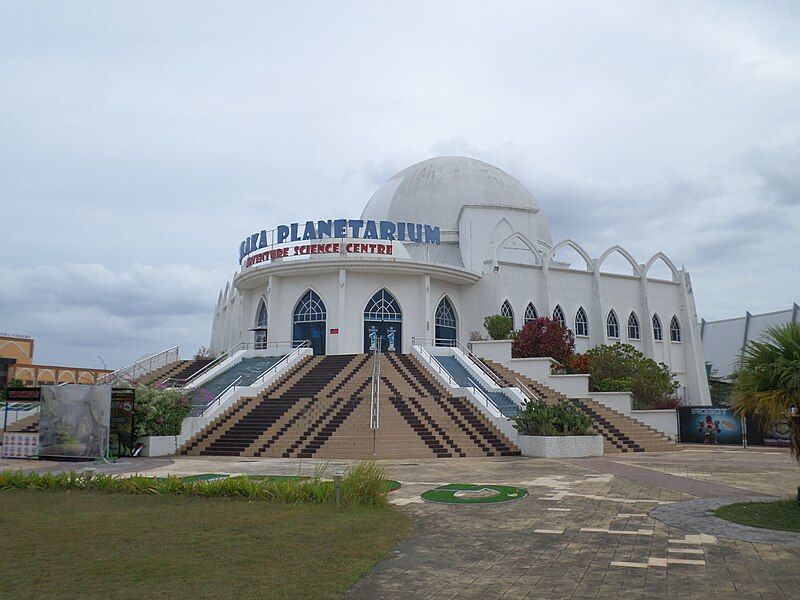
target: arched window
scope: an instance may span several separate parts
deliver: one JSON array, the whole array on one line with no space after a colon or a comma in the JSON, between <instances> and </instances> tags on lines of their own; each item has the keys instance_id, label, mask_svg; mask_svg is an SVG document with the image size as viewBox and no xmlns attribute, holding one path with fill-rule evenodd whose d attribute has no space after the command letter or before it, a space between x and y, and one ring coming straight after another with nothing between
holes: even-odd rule
<instances>
[{"instance_id":1,"label":"arched window","mask_svg":"<svg viewBox=\"0 0 800 600\"><path fill-rule=\"evenodd\" d=\"M326 321L326 309L324 304L320 297L313 291L309 290L299 301L295 309L293 319L294 323Z\"/></svg>"},{"instance_id":2,"label":"arched window","mask_svg":"<svg viewBox=\"0 0 800 600\"><path fill-rule=\"evenodd\" d=\"M566 327L566 321L564 313L560 305L557 305L553 312L553 319L559 323L562 327Z\"/></svg>"},{"instance_id":3,"label":"arched window","mask_svg":"<svg viewBox=\"0 0 800 600\"><path fill-rule=\"evenodd\" d=\"M681 342L681 334L680 325L678 320L676 316L673 316L670 322L670 340L674 342Z\"/></svg>"},{"instance_id":4,"label":"arched window","mask_svg":"<svg viewBox=\"0 0 800 600\"><path fill-rule=\"evenodd\" d=\"M255 327L261 329L267 328L268 319L268 315L266 306L263 300L262 300L259 305L257 313Z\"/></svg>"},{"instance_id":5,"label":"arched window","mask_svg":"<svg viewBox=\"0 0 800 600\"><path fill-rule=\"evenodd\" d=\"M654 340L659 341L663 341L663 336L662 325L660 319L657 314L654 314L652 318L652 323Z\"/></svg>"},{"instance_id":6,"label":"arched window","mask_svg":"<svg viewBox=\"0 0 800 600\"><path fill-rule=\"evenodd\" d=\"M628 338L634 340L640 339L640 335L639 322L637 316L632 312L629 317L627 326L628 330Z\"/></svg>"},{"instance_id":7,"label":"arched window","mask_svg":"<svg viewBox=\"0 0 800 600\"><path fill-rule=\"evenodd\" d=\"M448 298L445 296L440 301L435 314L435 344L438 346L453 346L457 337L456 332L456 318L454 309Z\"/></svg>"},{"instance_id":8,"label":"arched window","mask_svg":"<svg viewBox=\"0 0 800 600\"><path fill-rule=\"evenodd\" d=\"M314 291L308 290L297 303L293 315L293 341L295 345L309 341L315 355L325 355L327 333L326 328L326 307L321 298Z\"/></svg>"},{"instance_id":9,"label":"arched window","mask_svg":"<svg viewBox=\"0 0 800 600\"><path fill-rule=\"evenodd\" d=\"M612 338L620 338L619 323L616 315L613 309L609 313L607 319L607 337Z\"/></svg>"},{"instance_id":10,"label":"arched window","mask_svg":"<svg viewBox=\"0 0 800 600\"><path fill-rule=\"evenodd\" d=\"M524 324L534 320L538 318L538 314L536 309L533 303L529 303L526 308L524 316Z\"/></svg>"},{"instance_id":11,"label":"arched window","mask_svg":"<svg viewBox=\"0 0 800 600\"><path fill-rule=\"evenodd\" d=\"M396 300L393 295L384 288L375 294L367 304L364 313L364 320L369 321L402 321L402 313Z\"/></svg>"},{"instance_id":12,"label":"arched window","mask_svg":"<svg viewBox=\"0 0 800 600\"><path fill-rule=\"evenodd\" d=\"M503 303L501 307L501 316L509 317L512 321L512 326L513 328L514 313L510 303L506 299Z\"/></svg>"},{"instance_id":13,"label":"arched window","mask_svg":"<svg viewBox=\"0 0 800 600\"><path fill-rule=\"evenodd\" d=\"M584 310L581 306L577 312L575 318L575 334L578 336L588 336L588 319Z\"/></svg>"},{"instance_id":14,"label":"arched window","mask_svg":"<svg viewBox=\"0 0 800 600\"><path fill-rule=\"evenodd\" d=\"M257 311L254 332L255 349L260 349L266 347L267 335L267 331L268 315L266 306L263 300L261 300Z\"/></svg>"}]
</instances>

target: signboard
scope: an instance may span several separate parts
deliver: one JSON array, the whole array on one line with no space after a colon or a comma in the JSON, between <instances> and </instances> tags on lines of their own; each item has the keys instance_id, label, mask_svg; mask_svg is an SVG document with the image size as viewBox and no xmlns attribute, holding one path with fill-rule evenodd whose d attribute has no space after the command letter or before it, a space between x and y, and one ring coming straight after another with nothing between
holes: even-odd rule
<instances>
[{"instance_id":1,"label":"signboard","mask_svg":"<svg viewBox=\"0 0 800 600\"><path fill-rule=\"evenodd\" d=\"M375 246L377 240L436 244L440 244L440 227L409 222L381 221L354 219L307 221L303 224L295 223L253 233L239 244L239 262L252 253L267 249L280 255L273 254L267 260L289 257L283 251L302 253L298 248L308 248L307 254L350 252L373 253L361 250L362 244L344 244L346 238L363 240ZM275 247L294 242L309 242L292 250L284 248L275 249ZM333 250L333 244L313 242L325 240L341 240L342 246ZM380 244L385 248L389 244ZM318 251L321 246L323 251Z\"/></svg>"},{"instance_id":2,"label":"signboard","mask_svg":"<svg viewBox=\"0 0 800 600\"><path fill-rule=\"evenodd\" d=\"M26 458L30 456L38 454L39 440L39 433L4 433L3 437L2 458Z\"/></svg>"},{"instance_id":3,"label":"signboard","mask_svg":"<svg viewBox=\"0 0 800 600\"><path fill-rule=\"evenodd\" d=\"M135 423L134 419L135 411L135 390L131 388L112 388L111 405L109 448L111 453L117 456L128 456L132 454L135 438L134 432Z\"/></svg>"},{"instance_id":4,"label":"signboard","mask_svg":"<svg viewBox=\"0 0 800 600\"><path fill-rule=\"evenodd\" d=\"M8 402L40 402L41 392L40 387L34 387L32 388L10 388L7 390Z\"/></svg>"},{"instance_id":5,"label":"signboard","mask_svg":"<svg viewBox=\"0 0 800 600\"><path fill-rule=\"evenodd\" d=\"M104 456L108 449L111 396L111 385L88 385L68 384L56 386L42 386L39 428L39 443L41 456L89 459Z\"/></svg>"},{"instance_id":6,"label":"signboard","mask_svg":"<svg viewBox=\"0 0 800 600\"><path fill-rule=\"evenodd\" d=\"M748 445L752 445L782 447L789 447L791 442L791 436L788 421L784 419L770 423L766 428L759 420L755 419L748 415L745 420Z\"/></svg>"},{"instance_id":7,"label":"signboard","mask_svg":"<svg viewBox=\"0 0 800 600\"><path fill-rule=\"evenodd\" d=\"M333 243L296 245L292 247L285 247L273 249L258 253L248 257L244 264L245 268L256 264L281 259L323 254L368 254L390 256L394 255L394 246L390 243L347 243L343 244L337 242Z\"/></svg>"},{"instance_id":8,"label":"signboard","mask_svg":"<svg viewBox=\"0 0 800 600\"><path fill-rule=\"evenodd\" d=\"M729 445L743 445L742 423L731 409L705 406L693 407L682 406L678 409L679 415L679 434L681 443L695 443Z\"/></svg>"}]
</instances>

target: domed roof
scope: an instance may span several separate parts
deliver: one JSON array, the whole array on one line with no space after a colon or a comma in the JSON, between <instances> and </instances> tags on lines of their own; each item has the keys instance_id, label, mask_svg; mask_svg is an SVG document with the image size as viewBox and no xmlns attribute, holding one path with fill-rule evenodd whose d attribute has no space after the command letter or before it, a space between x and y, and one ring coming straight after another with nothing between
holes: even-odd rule
<instances>
[{"instance_id":1,"label":"domed roof","mask_svg":"<svg viewBox=\"0 0 800 600\"><path fill-rule=\"evenodd\" d=\"M514 177L494 166L476 159L457 156L448 156L429 159L410 166L392 177L377 190L362 212L361 219L400 221L437 225L446 230L457 230L460 211L464 205L487 205L495 207L507 207L539 211L539 205L531 193Z\"/></svg>"}]
</instances>

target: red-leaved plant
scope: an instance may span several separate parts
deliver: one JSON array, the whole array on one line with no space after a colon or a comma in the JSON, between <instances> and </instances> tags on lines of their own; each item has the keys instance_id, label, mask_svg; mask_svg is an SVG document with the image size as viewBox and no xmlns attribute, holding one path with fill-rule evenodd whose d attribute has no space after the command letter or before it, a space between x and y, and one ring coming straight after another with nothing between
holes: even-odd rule
<instances>
[{"instance_id":1,"label":"red-leaved plant","mask_svg":"<svg viewBox=\"0 0 800 600\"><path fill-rule=\"evenodd\" d=\"M565 366L569 365L574 352L574 336L571 330L563 326L559 322L547 317L541 317L527 323L519 333L512 347L512 358L551 357Z\"/></svg>"}]
</instances>

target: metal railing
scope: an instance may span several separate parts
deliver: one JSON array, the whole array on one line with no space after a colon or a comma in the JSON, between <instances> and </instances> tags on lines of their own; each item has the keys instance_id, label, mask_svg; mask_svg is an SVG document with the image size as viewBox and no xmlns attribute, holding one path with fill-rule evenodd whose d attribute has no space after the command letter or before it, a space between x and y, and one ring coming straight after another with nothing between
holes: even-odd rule
<instances>
[{"instance_id":1,"label":"metal railing","mask_svg":"<svg viewBox=\"0 0 800 600\"><path fill-rule=\"evenodd\" d=\"M144 358L132 364L107 374L100 376L97 381L98 384L111 383L123 380L132 381L157 369L167 365L179 359L179 352L180 346L177 345L170 348Z\"/></svg>"},{"instance_id":2,"label":"metal railing","mask_svg":"<svg viewBox=\"0 0 800 600\"><path fill-rule=\"evenodd\" d=\"M249 384L246 386L239 386L243 375L240 375L235 381L230 384L211 401L206 406L202 414L205 418L211 409L215 409L225 398L228 393L235 391L237 387L254 387L260 385L271 376L295 362L304 354L302 350L311 346L310 340L303 340L301 345L297 346L288 354L284 356L277 362L264 371Z\"/></svg>"},{"instance_id":3,"label":"metal railing","mask_svg":"<svg viewBox=\"0 0 800 600\"><path fill-rule=\"evenodd\" d=\"M424 343L432 342L431 346L440 347L455 347L465 354L471 361L477 365L482 372L486 375L500 388L507 387L502 379L487 365L483 361L483 359L474 354L469 348L456 339L430 338L414 338Z\"/></svg>"},{"instance_id":4,"label":"metal railing","mask_svg":"<svg viewBox=\"0 0 800 600\"><path fill-rule=\"evenodd\" d=\"M502 413L493 400L481 389L477 386L471 385L460 385L439 362L419 341L426 338L412 338L412 345L423 357L447 382L452 387L465 389L471 392L480 401L496 416L502 416Z\"/></svg>"},{"instance_id":5,"label":"metal railing","mask_svg":"<svg viewBox=\"0 0 800 600\"><path fill-rule=\"evenodd\" d=\"M380 385L381 352L382 338L378 336L374 354L374 362L372 378L371 396L370 427L373 431L379 429L379 407Z\"/></svg>"}]
</instances>

